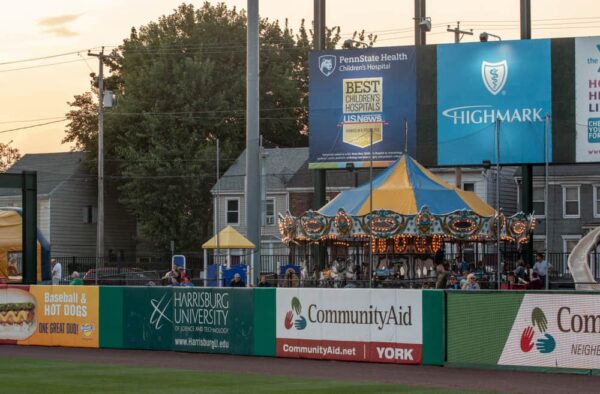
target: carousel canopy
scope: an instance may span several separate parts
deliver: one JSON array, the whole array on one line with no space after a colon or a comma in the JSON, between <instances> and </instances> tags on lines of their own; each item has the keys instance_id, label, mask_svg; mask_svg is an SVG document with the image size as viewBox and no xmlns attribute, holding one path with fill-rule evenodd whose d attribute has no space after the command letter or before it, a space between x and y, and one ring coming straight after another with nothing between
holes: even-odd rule
<instances>
[{"instance_id":1,"label":"carousel canopy","mask_svg":"<svg viewBox=\"0 0 600 394\"><path fill-rule=\"evenodd\" d=\"M491 217L495 215L495 210L479 198L475 193L464 191L452 186L441 180L408 155L404 155L390 167L373 179L372 205L373 211L382 210L388 210L403 215L416 215L425 207L429 208L430 213L434 215L444 215L461 210L469 210L483 217ZM360 216L370 213L370 183L368 182L359 187L343 192L319 210L320 214L327 216L335 216L341 208L351 216Z\"/></svg>"}]
</instances>

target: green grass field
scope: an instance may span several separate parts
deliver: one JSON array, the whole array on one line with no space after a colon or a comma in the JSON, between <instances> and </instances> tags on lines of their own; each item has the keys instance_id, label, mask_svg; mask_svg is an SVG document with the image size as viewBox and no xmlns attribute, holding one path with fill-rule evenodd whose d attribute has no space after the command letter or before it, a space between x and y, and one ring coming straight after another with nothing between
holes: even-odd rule
<instances>
[{"instance_id":1,"label":"green grass field","mask_svg":"<svg viewBox=\"0 0 600 394\"><path fill-rule=\"evenodd\" d=\"M25 358L0 358L0 390L5 393L81 393L85 394L100 393L158 393L163 394L180 393L314 393L459 393L460 392L428 388L356 382L350 382L316 379L306 379L240 374L220 373L170 369L133 367L98 364L36 360Z\"/></svg>"}]
</instances>

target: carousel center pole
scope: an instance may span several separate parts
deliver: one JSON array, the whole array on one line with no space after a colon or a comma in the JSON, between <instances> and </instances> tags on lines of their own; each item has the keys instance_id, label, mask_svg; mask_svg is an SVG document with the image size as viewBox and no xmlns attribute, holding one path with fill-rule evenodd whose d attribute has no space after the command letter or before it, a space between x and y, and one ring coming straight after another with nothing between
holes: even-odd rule
<instances>
[{"instance_id":1,"label":"carousel center pole","mask_svg":"<svg viewBox=\"0 0 600 394\"><path fill-rule=\"evenodd\" d=\"M369 211L371 216L369 224L370 241L369 246L369 288L372 288L373 266L373 251L374 243L372 227L373 198L373 133L374 129L370 127L370 158L369 177L370 181L369 190L369 203L370 201Z\"/></svg>"}]
</instances>

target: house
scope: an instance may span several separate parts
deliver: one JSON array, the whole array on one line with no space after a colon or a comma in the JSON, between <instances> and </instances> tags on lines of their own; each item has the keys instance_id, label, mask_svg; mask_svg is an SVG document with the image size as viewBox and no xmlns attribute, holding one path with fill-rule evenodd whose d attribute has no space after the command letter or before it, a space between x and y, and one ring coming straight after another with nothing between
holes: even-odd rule
<instances>
[{"instance_id":1,"label":"house","mask_svg":"<svg viewBox=\"0 0 600 394\"><path fill-rule=\"evenodd\" d=\"M545 182L545 166L533 166L533 208L537 221L533 242L534 250L539 251L544 251L546 237L548 237L548 253L560 255L563 261L563 266L566 270L566 258L582 236L592 229L600 225L600 164L579 164L575 165L557 165L549 167L547 210L544 196ZM519 195L522 189L521 185L522 179L520 169L515 175ZM548 223L548 234L546 234L546 227Z\"/></svg>"},{"instance_id":2,"label":"house","mask_svg":"<svg viewBox=\"0 0 600 394\"><path fill-rule=\"evenodd\" d=\"M284 255L288 251L281 243L276 223L276 214L288 212L297 217L312 207L313 195L313 171L308 169L308 148L287 148L285 149L265 149L266 155L264 159L264 171L266 183L266 197L261 234L263 255L274 254ZM246 235L245 218L244 183L246 157L244 151L212 189L213 201L215 213L215 231L219 231L228 225L236 227L242 234ZM480 168L462 168L462 189L476 192L478 196L489 204L495 207L495 183L496 179L495 168L488 169ZM327 171L326 181L327 189L327 200L334 198L338 193L369 181L369 169L340 169ZM515 167L506 167L501 170L500 201L506 215L515 213L517 206L517 193L514 178ZM438 168L431 170L443 180L451 184L455 183L455 169L445 168ZM374 175L379 173L382 169L374 169Z\"/></svg>"},{"instance_id":3,"label":"house","mask_svg":"<svg viewBox=\"0 0 600 394\"><path fill-rule=\"evenodd\" d=\"M7 173L20 173L24 171L37 171L38 209L37 216L39 229L51 245L52 256L92 257L96 256L97 177L93 176L85 166L85 152L63 152L61 153L26 154L9 169ZM114 193L109 187L105 195L105 256L112 260L120 260L135 253L136 243L135 235L136 231L135 221L116 200ZM0 189L0 206L22 206L21 189Z\"/></svg>"}]
</instances>

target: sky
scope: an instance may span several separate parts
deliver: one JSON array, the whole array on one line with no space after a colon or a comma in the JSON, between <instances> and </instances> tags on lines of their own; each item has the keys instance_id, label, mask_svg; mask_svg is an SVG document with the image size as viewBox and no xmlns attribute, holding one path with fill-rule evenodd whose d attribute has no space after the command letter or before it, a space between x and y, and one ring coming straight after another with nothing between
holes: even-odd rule
<instances>
[{"instance_id":1,"label":"sky","mask_svg":"<svg viewBox=\"0 0 600 394\"><path fill-rule=\"evenodd\" d=\"M74 96L89 90L89 73L98 69L97 58L87 56L88 48L97 52L101 46L118 46L128 35L131 27L138 27L172 12L183 1L179 0L32 0L5 2L0 18L0 115L0 143L11 142L22 154L67 151L73 147L69 144L62 144L66 122L62 121ZM473 29L475 35L463 37L463 42L478 41L479 33L486 31L499 36L504 40L519 39L519 0L499 0L486 2L479 0L427 0L427 14L432 20L433 28L426 41L431 44L454 42L454 35L446 31L448 25L455 26L457 21L461 21L460 27L466 30ZM378 35L376 46L413 45L414 41L413 32L414 0L327 0L326 21L328 26L340 26L343 39L350 38L355 30L364 30ZM585 36L600 36L600 2L596 0L532 0L532 37L539 38ZM302 20L312 21L313 0L260 0L260 17L282 20L288 19L291 27L297 28ZM228 6L246 8L247 0L226 0ZM48 58L24 62L19 61L40 57ZM46 126L24 128L49 122ZM204 2L192 1L197 7Z\"/></svg>"}]
</instances>

